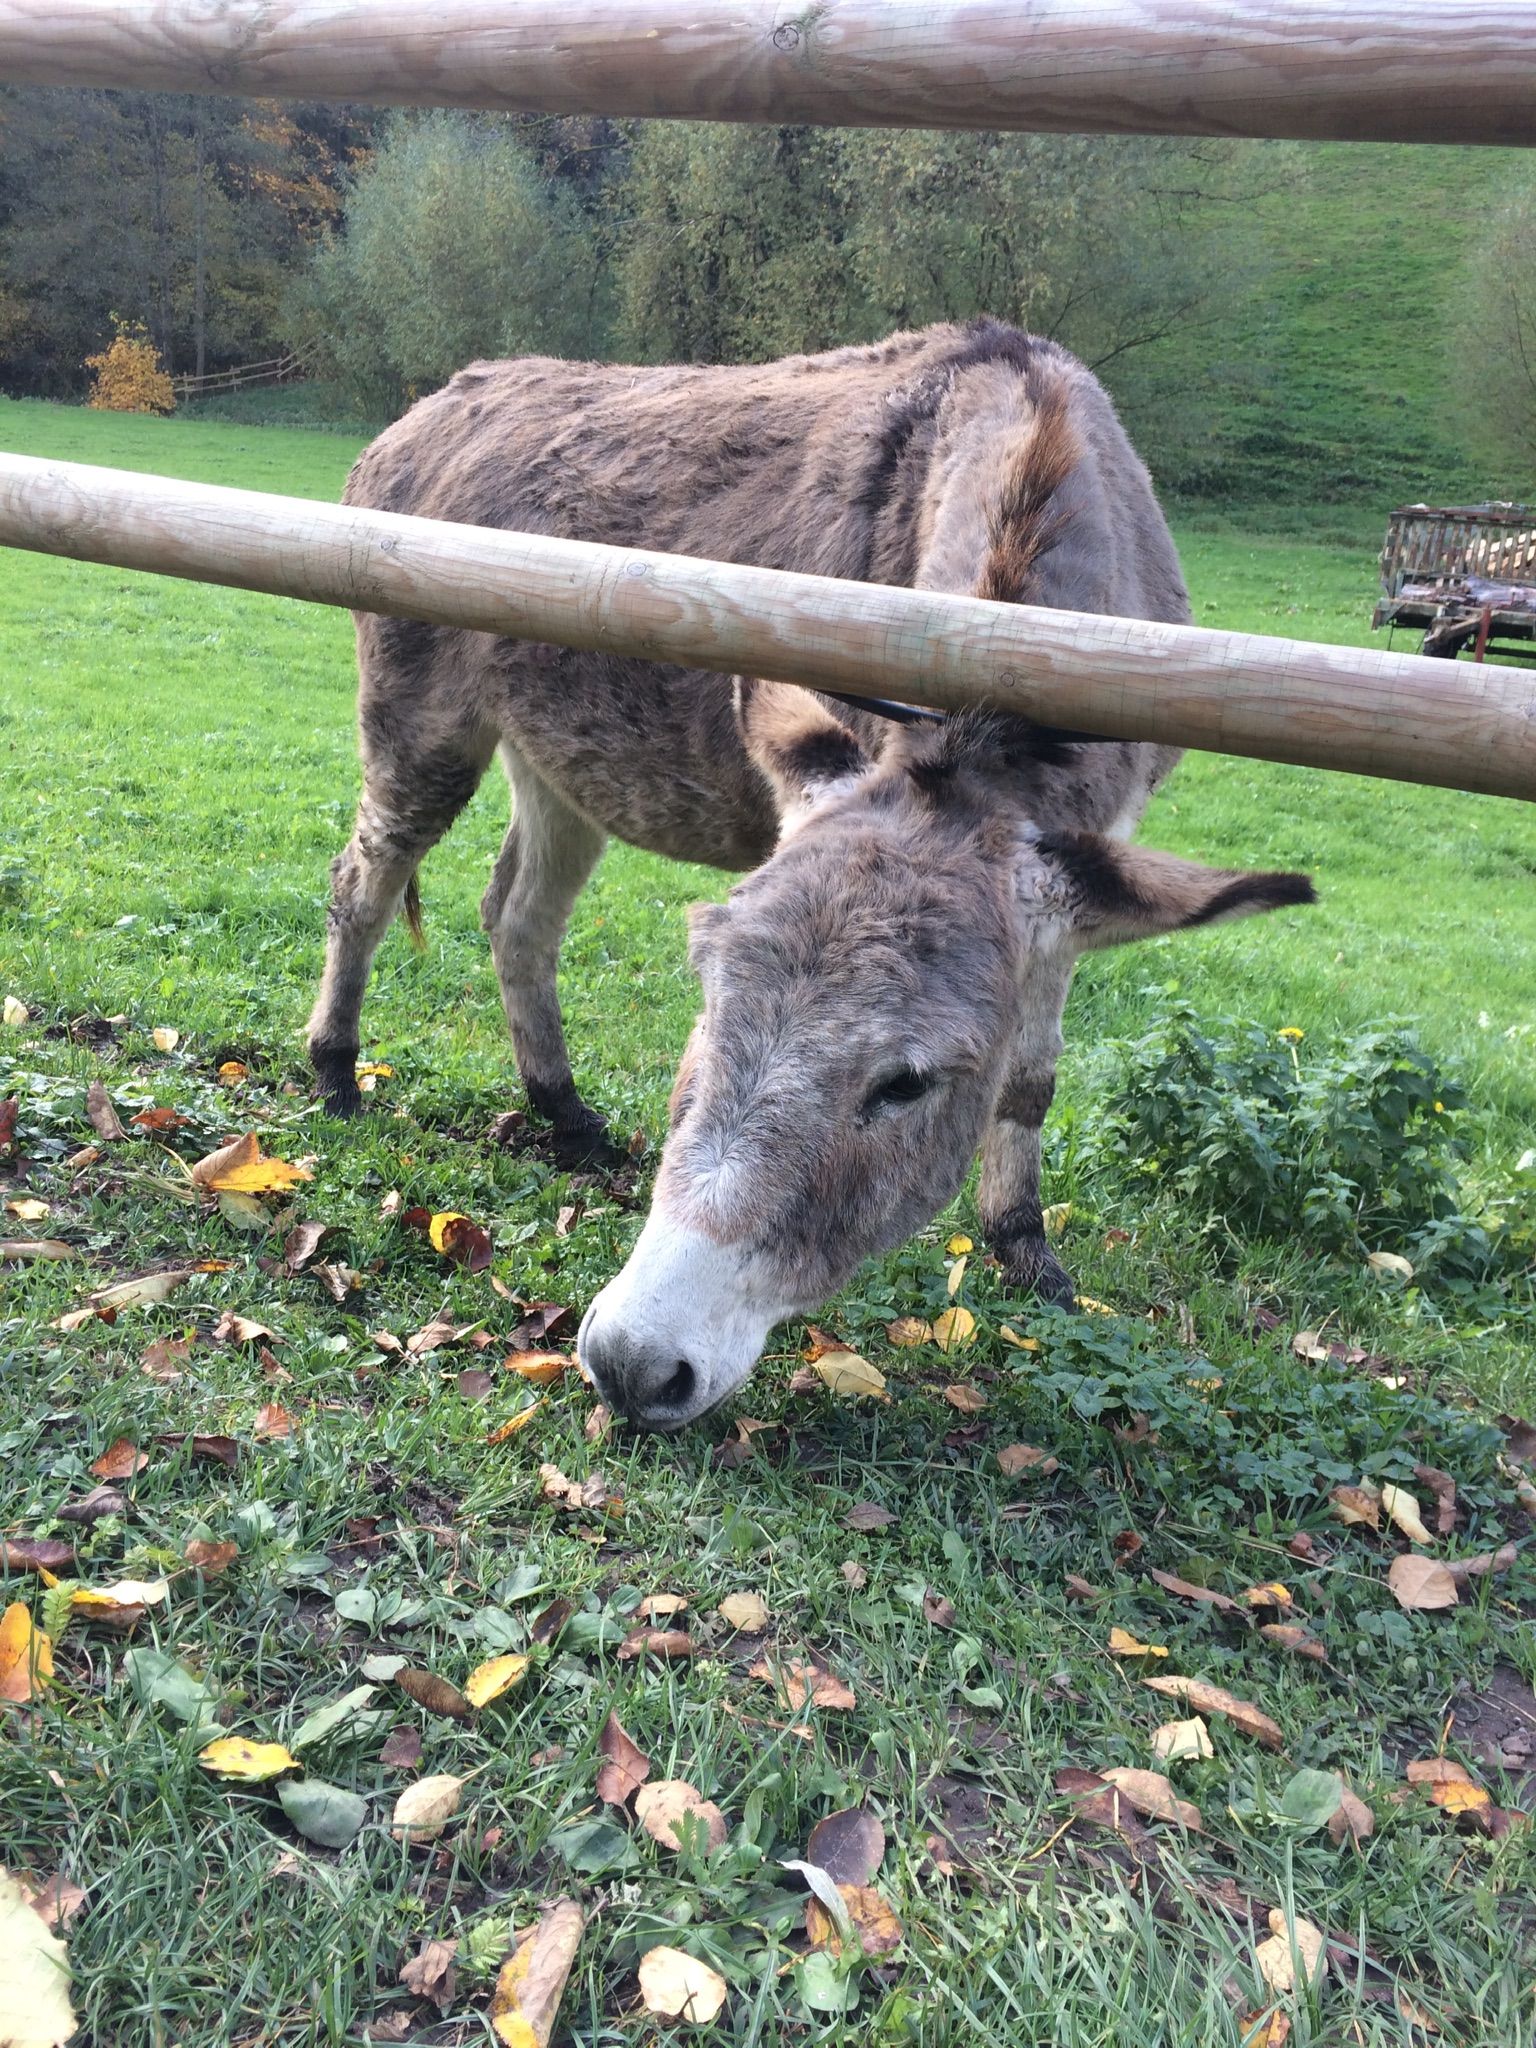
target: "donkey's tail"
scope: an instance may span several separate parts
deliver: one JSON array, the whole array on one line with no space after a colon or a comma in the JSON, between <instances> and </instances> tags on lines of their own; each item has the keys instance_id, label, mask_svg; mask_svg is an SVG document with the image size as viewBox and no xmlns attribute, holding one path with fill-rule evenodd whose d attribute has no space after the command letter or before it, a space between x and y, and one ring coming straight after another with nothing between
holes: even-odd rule
<instances>
[{"instance_id":1,"label":"donkey's tail","mask_svg":"<svg viewBox=\"0 0 1536 2048\"><path fill-rule=\"evenodd\" d=\"M1070 515L1059 502L1059 494L1082 459L1082 446L1070 418L1070 398L1066 378L1048 369L1035 369L1027 384L1034 412L1020 439L1007 451L1000 488L988 521L988 551L974 594L995 601L1014 603L1038 602L1040 560L1058 541Z\"/></svg>"},{"instance_id":2,"label":"donkey's tail","mask_svg":"<svg viewBox=\"0 0 1536 2048\"><path fill-rule=\"evenodd\" d=\"M422 951L426 945L418 877L414 870L406 885L400 912L406 924L413 946Z\"/></svg>"}]
</instances>

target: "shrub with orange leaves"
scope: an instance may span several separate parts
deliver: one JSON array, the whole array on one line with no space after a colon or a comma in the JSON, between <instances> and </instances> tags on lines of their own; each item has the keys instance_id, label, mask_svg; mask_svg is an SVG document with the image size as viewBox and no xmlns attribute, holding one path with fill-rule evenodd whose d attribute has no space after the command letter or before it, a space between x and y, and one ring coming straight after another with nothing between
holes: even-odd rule
<instances>
[{"instance_id":1,"label":"shrub with orange leaves","mask_svg":"<svg viewBox=\"0 0 1536 2048\"><path fill-rule=\"evenodd\" d=\"M158 351L144 324L113 315L114 339L106 349L85 359L86 367L94 373L88 403L91 408L137 413L168 414L175 409L175 397L170 376L162 367Z\"/></svg>"}]
</instances>

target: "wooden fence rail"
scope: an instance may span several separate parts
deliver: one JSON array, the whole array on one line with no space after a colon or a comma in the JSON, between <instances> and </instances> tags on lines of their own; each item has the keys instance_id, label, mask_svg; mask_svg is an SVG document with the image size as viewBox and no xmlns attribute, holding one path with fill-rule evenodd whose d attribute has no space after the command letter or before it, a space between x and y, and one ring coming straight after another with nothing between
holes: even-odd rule
<instances>
[{"instance_id":1,"label":"wooden fence rail","mask_svg":"<svg viewBox=\"0 0 1536 2048\"><path fill-rule=\"evenodd\" d=\"M179 0L0 0L0 79L13 82L720 120L1516 144L1536 143L1536 7L1531 0L1030 0L630 0Z\"/></svg>"},{"instance_id":2,"label":"wooden fence rail","mask_svg":"<svg viewBox=\"0 0 1536 2048\"><path fill-rule=\"evenodd\" d=\"M844 581L443 522L49 460L0 455L0 544L516 637L913 701L947 710L986 703L1058 726L1536 800L1536 691L1518 670L994 603L971 597Z\"/></svg>"}]
</instances>

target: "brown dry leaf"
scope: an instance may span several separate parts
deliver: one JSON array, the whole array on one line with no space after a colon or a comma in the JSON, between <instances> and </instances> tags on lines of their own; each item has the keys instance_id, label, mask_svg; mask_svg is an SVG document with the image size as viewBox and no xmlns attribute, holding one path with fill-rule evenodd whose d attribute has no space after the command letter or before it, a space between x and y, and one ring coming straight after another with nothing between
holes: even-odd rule
<instances>
[{"instance_id":1,"label":"brown dry leaf","mask_svg":"<svg viewBox=\"0 0 1536 2048\"><path fill-rule=\"evenodd\" d=\"M946 1596L929 1587L925 1594L922 1605L923 1617L933 1626L945 1629L953 1629L957 1624L956 1609Z\"/></svg>"},{"instance_id":2,"label":"brown dry leaf","mask_svg":"<svg viewBox=\"0 0 1536 2048\"><path fill-rule=\"evenodd\" d=\"M891 1954L903 1942L903 1928L893 1908L872 1885L838 1882L837 1889L854 1935L865 1956L872 1957ZM834 1957L843 1954L843 1938L826 1906L815 1896L807 1904L805 1928L813 1949L827 1949Z\"/></svg>"},{"instance_id":3,"label":"brown dry leaf","mask_svg":"<svg viewBox=\"0 0 1536 2048\"><path fill-rule=\"evenodd\" d=\"M92 1081L88 1086L86 1098L87 1115L94 1130L103 1142L123 1141L127 1135L104 1085L99 1081Z\"/></svg>"},{"instance_id":4,"label":"brown dry leaf","mask_svg":"<svg viewBox=\"0 0 1536 2048\"><path fill-rule=\"evenodd\" d=\"M1414 1467L1414 1477L1434 1495L1436 1503L1436 1529L1440 1535L1448 1534L1454 1528L1456 1517L1457 1488L1455 1478L1441 1469L1417 1463Z\"/></svg>"},{"instance_id":5,"label":"brown dry leaf","mask_svg":"<svg viewBox=\"0 0 1536 2048\"><path fill-rule=\"evenodd\" d=\"M1150 1855L1152 1838L1135 1813L1128 1798L1099 1774L1068 1765L1058 1769L1054 1777L1055 1790L1073 1800L1073 1821L1082 1820L1117 1833L1141 1860Z\"/></svg>"},{"instance_id":6,"label":"brown dry leaf","mask_svg":"<svg viewBox=\"0 0 1536 2048\"><path fill-rule=\"evenodd\" d=\"M729 1627L739 1632L755 1634L764 1631L769 1624L770 1612L761 1594L753 1591L744 1591L727 1595L719 1603L716 1611Z\"/></svg>"},{"instance_id":7,"label":"brown dry leaf","mask_svg":"<svg viewBox=\"0 0 1536 2048\"><path fill-rule=\"evenodd\" d=\"M726 1824L721 1810L685 1781L665 1780L646 1783L636 1792L634 1810L641 1825L659 1845L675 1853L682 1847L681 1823L693 1840L695 1829L703 1829L706 1850L711 1854L723 1846L726 1839Z\"/></svg>"},{"instance_id":8,"label":"brown dry leaf","mask_svg":"<svg viewBox=\"0 0 1536 2048\"><path fill-rule=\"evenodd\" d=\"M0 1564L8 1571L62 1572L72 1567L74 1560L73 1546L67 1541L57 1538L0 1538Z\"/></svg>"},{"instance_id":9,"label":"brown dry leaf","mask_svg":"<svg viewBox=\"0 0 1536 2048\"><path fill-rule=\"evenodd\" d=\"M128 1512L129 1504L127 1497L114 1487L102 1485L94 1488L80 1500L63 1504L57 1510L58 1518L73 1523L88 1524L109 1515L120 1515Z\"/></svg>"},{"instance_id":10,"label":"brown dry leaf","mask_svg":"<svg viewBox=\"0 0 1536 2048\"><path fill-rule=\"evenodd\" d=\"M1261 1626L1260 1633L1265 1639L1294 1654L1315 1662L1327 1664L1328 1660L1325 1646L1304 1627L1296 1624L1266 1624Z\"/></svg>"},{"instance_id":11,"label":"brown dry leaf","mask_svg":"<svg viewBox=\"0 0 1536 2048\"><path fill-rule=\"evenodd\" d=\"M1341 1846L1347 1838L1357 1844L1369 1838L1374 1832L1374 1816L1372 1810L1352 1789L1343 1775L1338 1773L1341 1792L1340 1804L1327 1822L1327 1830L1334 1843Z\"/></svg>"},{"instance_id":12,"label":"brown dry leaf","mask_svg":"<svg viewBox=\"0 0 1536 2048\"><path fill-rule=\"evenodd\" d=\"M975 1340L977 1329L974 1315L964 1306L952 1306L935 1318L933 1324L933 1340L946 1355L971 1344Z\"/></svg>"},{"instance_id":13,"label":"brown dry leaf","mask_svg":"<svg viewBox=\"0 0 1536 2048\"><path fill-rule=\"evenodd\" d=\"M934 1333L931 1325L924 1319L912 1315L897 1318L886 1326L885 1335L894 1348L912 1348L932 1341Z\"/></svg>"},{"instance_id":14,"label":"brown dry leaf","mask_svg":"<svg viewBox=\"0 0 1536 2048\"><path fill-rule=\"evenodd\" d=\"M689 1604L685 1596L673 1594L654 1594L644 1597L635 1610L640 1620L652 1623L669 1619L686 1610Z\"/></svg>"},{"instance_id":15,"label":"brown dry leaf","mask_svg":"<svg viewBox=\"0 0 1536 2048\"><path fill-rule=\"evenodd\" d=\"M1442 1562L1412 1553L1405 1553L1394 1559L1388 1573L1388 1585L1399 1605L1405 1609L1439 1610L1455 1606L1460 1602L1457 1582L1451 1570Z\"/></svg>"},{"instance_id":16,"label":"brown dry leaf","mask_svg":"<svg viewBox=\"0 0 1536 2048\"><path fill-rule=\"evenodd\" d=\"M617 1514L622 1513L622 1502L616 1494L611 1495L602 1473L593 1472L583 1481L570 1480L554 1463L540 1464L539 1473L543 1497L564 1506L571 1513L592 1512L602 1510Z\"/></svg>"},{"instance_id":17,"label":"brown dry leaf","mask_svg":"<svg viewBox=\"0 0 1536 2048\"><path fill-rule=\"evenodd\" d=\"M1221 1593L1192 1583L1174 1574L1152 1568L1147 1575L1159 1586L1181 1598L1211 1606L1219 1611L1239 1613L1243 1611L1241 1603Z\"/></svg>"},{"instance_id":18,"label":"brown dry leaf","mask_svg":"<svg viewBox=\"0 0 1536 2048\"><path fill-rule=\"evenodd\" d=\"M604 1760L597 1773L596 1793L599 1801L623 1807L647 1781L652 1767L651 1760L627 1734L614 1711L610 1711L598 1738L598 1750Z\"/></svg>"},{"instance_id":19,"label":"brown dry leaf","mask_svg":"<svg viewBox=\"0 0 1536 2048\"><path fill-rule=\"evenodd\" d=\"M188 1359L196 1338L190 1335L182 1338L158 1340L147 1347L141 1358L141 1370L145 1376L164 1384L175 1384L181 1377L180 1368Z\"/></svg>"},{"instance_id":20,"label":"brown dry leaf","mask_svg":"<svg viewBox=\"0 0 1536 2048\"><path fill-rule=\"evenodd\" d=\"M855 1560L849 1559L842 1562L838 1569L852 1591L862 1590L868 1582L867 1570Z\"/></svg>"},{"instance_id":21,"label":"brown dry leaf","mask_svg":"<svg viewBox=\"0 0 1536 2048\"><path fill-rule=\"evenodd\" d=\"M639 1987L644 2008L654 2016L681 2019L692 2025L707 2025L716 2018L725 2003L728 1987L725 1979L708 1965L676 1947L658 1946L648 1951L639 1962Z\"/></svg>"},{"instance_id":22,"label":"brown dry leaf","mask_svg":"<svg viewBox=\"0 0 1536 2048\"><path fill-rule=\"evenodd\" d=\"M563 1630L573 1611L572 1601L561 1598L552 1602L537 1615L530 1624L529 1639L531 1644L537 1646L547 1646L553 1643Z\"/></svg>"},{"instance_id":23,"label":"brown dry leaf","mask_svg":"<svg viewBox=\"0 0 1536 2048\"><path fill-rule=\"evenodd\" d=\"M1112 1547L1118 1560L1123 1563L1138 1554L1143 1547L1143 1537L1134 1529L1127 1529L1117 1533L1113 1539Z\"/></svg>"},{"instance_id":24,"label":"brown dry leaf","mask_svg":"<svg viewBox=\"0 0 1536 2048\"><path fill-rule=\"evenodd\" d=\"M1261 1973L1272 1990L1282 1997L1296 1990L1299 1975L1301 1983L1310 1984L1317 1980L1325 1964L1326 1940L1322 1932L1311 1922L1299 1916L1288 1926L1285 1914L1277 1909L1269 1913L1270 1937L1256 1946L1255 1959Z\"/></svg>"},{"instance_id":25,"label":"brown dry leaf","mask_svg":"<svg viewBox=\"0 0 1536 2048\"><path fill-rule=\"evenodd\" d=\"M395 1728L386 1739L379 1753L379 1763L387 1768L414 1768L420 1760L422 1749L421 1735L415 1727L407 1724Z\"/></svg>"},{"instance_id":26,"label":"brown dry leaf","mask_svg":"<svg viewBox=\"0 0 1536 2048\"><path fill-rule=\"evenodd\" d=\"M90 1465L89 1470L100 1480L113 1482L129 1479L147 1467L150 1456L127 1438L118 1438Z\"/></svg>"},{"instance_id":27,"label":"brown dry leaf","mask_svg":"<svg viewBox=\"0 0 1536 2048\"><path fill-rule=\"evenodd\" d=\"M556 1899L542 1907L539 1920L517 1937L513 1953L502 1963L491 2000L490 2013L493 2035L508 2048L548 2048L563 1993L575 1959L585 1924L582 1906L570 1899Z\"/></svg>"},{"instance_id":28,"label":"brown dry leaf","mask_svg":"<svg viewBox=\"0 0 1536 2048\"><path fill-rule=\"evenodd\" d=\"M489 1397L494 1384L489 1373L479 1369L469 1368L460 1371L456 1377L456 1388L461 1397L470 1401L480 1401Z\"/></svg>"},{"instance_id":29,"label":"brown dry leaf","mask_svg":"<svg viewBox=\"0 0 1536 2048\"><path fill-rule=\"evenodd\" d=\"M0 1263L36 1263L55 1262L72 1259L78 1255L71 1246L59 1239L0 1239Z\"/></svg>"},{"instance_id":30,"label":"brown dry leaf","mask_svg":"<svg viewBox=\"0 0 1536 2048\"><path fill-rule=\"evenodd\" d=\"M35 1628L25 1603L17 1601L8 1605L0 1617L0 1701L24 1706L39 1697L53 1677L52 1642L45 1633Z\"/></svg>"},{"instance_id":31,"label":"brown dry leaf","mask_svg":"<svg viewBox=\"0 0 1536 2048\"><path fill-rule=\"evenodd\" d=\"M254 1436L260 1440L283 1440L292 1437L296 1427L295 1418L279 1403L266 1403L258 1410L254 1422Z\"/></svg>"},{"instance_id":32,"label":"brown dry leaf","mask_svg":"<svg viewBox=\"0 0 1536 2048\"><path fill-rule=\"evenodd\" d=\"M440 2013L446 2013L453 2002L457 1992L457 1973L455 1961L459 1944L457 1939L428 1939L420 1951L403 1965L399 1973L399 1981L416 1996L428 2000L437 2006Z\"/></svg>"},{"instance_id":33,"label":"brown dry leaf","mask_svg":"<svg viewBox=\"0 0 1536 2048\"><path fill-rule=\"evenodd\" d=\"M800 1712L808 1703L825 1710L848 1711L857 1704L852 1690L826 1668L810 1660L781 1661L764 1656L751 1666L748 1675L773 1687L794 1711Z\"/></svg>"},{"instance_id":34,"label":"brown dry leaf","mask_svg":"<svg viewBox=\"0 0 1536 2048\"><path fill-rule=\"evenodd\" d=\"M56 1932L64 1932L83 1907L87 1894L85 1888L61 1875L54 1876L30 1883L18 1880L29 1905L43 1920L45 1924Z\"/></svg>"},{"instance_id":35,"label":"brown dry leaf","mask_svg":"<svg viewBox=\"0 0 1536 2048\"><path fill-rule=\"evenodd\" d=\"M254 1319L227 1310L220 1318L212 1333L215 1342L234 1342L244 1344L258 1344L282 1341L270 1327Z\"/></svg>"},{"instance_id":36,"label":"brown dry leaf","mask_svg":"<svg viewBox=\"0 0 1536 2048\"><path fill-rule=\"evenodd\" d=\"M899 1518L891 1511L875 1501L856 1502L841 1519L843 1526L857 1533L870 1533L882 1530L895 1524Z\"/></svg>"},{"instance_id":37,"label":"brown dry leaf","mask_svg":"<svg viewBox=\"0 0 1536 2048\"><path fill-rule=\"evenodd\" d=\"M220 1575L234 1562L239 1553L239 1545L233 1541L213 1541L205 1539L194 1539L187 1544L184 1554L186 1562L205 1576Z\"/></svg>"},{"instance_id":38,"label":"brown dry leaf","mask_svg":"<svg viewBox=\"0 0 1536 2048\"><path fill-rule=\"evenodd\" d=\"M1381 1488L1381 1506L1395 1525L1413 1542L1427 1547L1433 1545L1434 1538L1423 1523L1419 1503L1413 1494L1388 1483Z\"/></svg>"},{"instance_id":39,"label":"brown dry leaf","mask_svg":"<svg viewBox=\"0 0 1536 2048\"><path fill-rule=\"evenodd\" d=\"M391 1819L391 1832L397 1840L423 1843L438 1839L450 1818L457 1813L462 1799L463 1778L450 1775L436 1775L414 1781L399 1794Z\"/></svg>"},{"instance_id":40,"label":"brown dry leaf","mask_svg":"<svg viewBox=\"0 0 1536 2048\"><path fill-rule=\"evenodd\" d=\"M158 1106L145 1109L134 1115L131 1120L132 1125L153 1133L171 1131L186 1125L189 1119L171 1107Z\"/></svg>"},{"instance_id":41,"label":"brown dry leaf","mask_svg":"<svg viewBox=\"0 0 1536 2048\"><path fill-rule=\"evenodd\" d=\"M942 1391L942 1398L961 1413L972 1414L979 1413L988 1406L987 1397L977 1388L969 1384L958 1383L947 1385Z\"/></svg>"},{"instance_id":42,"label":"brown dry leaf","mask_svg":"<svg viewBox=\"0 0 1536 2048\"><path fill-rule=\"evenodd\" d=\"M430 1216L426 1233L431 1244L443 1256L473 1273L485 1270L493 1259L493 1246L489 1234L466 1215L456 1212L438 1212Z\"/></svg>"},{"instance_id":43,"label":"brown dry leaf","mask_svg":"<svg viewBox=\"0 0 1536 2048\"><path fill-rule=\"evenodd\" d=\"M154 1306L163 1302L193 1275L190 1268L140 1275L99 1290L90 1296L88 1306L60 1319L59 1328L77 1328L95 1318L112 1322L117 1312L125 1308Z\"/></svg>"},{"instance_id":44,"label":"brown dry leaf","mask_svg":"<svg viewBox=\"0 0 1536 2048\"><path fill-rule=\"evenodd\" d=\"M1198 1715L1187 1719L1168 1722L1153 1731L1150 1746L1155 1757L1165 1764L1188 1760L1208 1760L1215 1755L1206 1723Z\"/></svg>"},{"instance_id":45,"label":"brown dry leaf","mask_svg":"<svg viewBox=\"0 0 1536 2048\"><path fill-rule=\"evenodd\" d=\"M1141 1681L1149 1688L1171 1697L1182 1699L1193 1709L1205 1715L1216 1713L1226 1716L1237 1727L1276 1751L1283 1748L1283 1734L1277 1723L1256 1706L1233 1695L1224 1689L1199 1679L1170 1675L1159 1675Z\"/></svg>"},{"instance_id":46,"label":"brown dry leaf","mask_svg":"<svg viewBox=\"0 0 1536 2048\"><path fill-rule=\"evenodd\" d=\"M829 1814L812 1829L807 1845L806 1860L823 1870L840 1886L863 1886L872 1883L885 1854L885 1832L879 1820L867 1807L857 1807Z\"/></svg>"},{"instance_id":47,"label":"brown dry leaf","mask_svg":"<svg viewBox=\"0 0 1536 2048\"><path fill-rule=\"evenodd\" d=\"M1102 1591L1077 1575L1069 1573L1064 1576L1064 1588L1069 1598L1082 1601L1092 1601L1103 1597Z\"/></svg>"},{"instance_id":48,"label":"brown dry leaf","mask_svg":"<svg viewBox=\"0 0 1536 2048\"><path fill-rule=\"evenodd\" d=\"M1514 1542L1503 1544L1496 1552L1480 1553L1469 1558L1449 1562L1446 1567L1458 1587L1463 1587L1473 1579L1513 1568L1518 1556L1518 1547Z\"/></svg>"},{"instance_id":49,"label":"brown dry leaf","mask_svg":"<svg viewBox=\"0 0 1536 2048\"><path fill-rule=\"evenodd\" d=\"M1098 1773L1106 1782L1115 1786L1136 1810L1149 1818L1173 1821L1191 1831L1202 1831L1203 1823L1197 1806L1176 1796L1167 1777L1155 1772L1127 1767L1109 1767Z\"/></svg>"},{"instance_id":50,"label":"brown dry leaf","mask_svg":"<svg viewBox=\"0 0 1536 2048\"><path fill-rule=\"evenodd\" d=\"M610 1410L605 1403L597 1403L589 1414L583 1428L584 1440L590 1444L600 1444L606 1440L611 1431L613 1418Z\"/></svg>"},{"instance_id":51,"label":"brown dry leaf","mask_svg":"<svg viewBox=\"0 0 1536 2048\"><path fill-rule=\"evenodd\" d=\"M486 1440L487 1445L498 1445L509 1441L524 1430L547 1404L547 1396L534 1402L487 1435Z\"/></svg>"},{"instance_id":52,"label":"brown dry leaf","mask_svg":"<svg viewBox=\"0 0 1536 2048\"><path fill-rule=\"evenodd\" d=\"M1330 1499L1336 1518L1347 1526L1364 1525L1376 1530L1380 1529L1380 1495L1373 1489L1363 1486L1338 1485L1331 1490Z\"/></svg>"},{"instance_id":53,"label":"brown dry leaf","mask_svg":"<svg viewBox=\"0 0 1536 2048\"><path fill-rule=\"evenodd\" d=\"M1027 1471L1037 1471L1043 1476L1049 1476L1059 1469L1059 1459L1046 1451L1025 1443L1007 1445L997 1453L998 1467L1004 1476L1011 1478Z\"/></svg>"},{"instance_id":54,"label":"brown dry leaf","mask_svg":"<svg viewBox=\"0 0 1536 2048\"><path fill-rule=\"evenodd\" d=\"M544 1386L560 1378L573 1364L572 1359L563 1354L551 1352L513 1353L505 1360L504 1369L533 1385Z\"/></svg>"},{"instance_id":55,"label":"brown dry leaf","mask_svg":"<svg viewBox=\"0 0 1536 2048\"><path fill-rule=\"evenodd\" d=\"M190 1171L193 1183L215 1193L227 1191L252 1195L285 1190L313 1177L307 1169L261 1153L257 1133L248 1132L218 1148L194 1164Z\"/></svg>"},{"instance_id":56,"label":"brown dry leaf","mask_svg":"<svg viewBox=\"0 0 1536 2048\"><path fill-rule=\"evenodd\" d=\"M1432 1803L1454 1816L1470 1815L1476 1817L1487 1814L1492 1808L1491 1796L1464 1767L1445 1757L1435 1757L1408 1762L1405 1775L1409 1783L1425 1788Z\"/></svg>"},{"instance_id":57,"label":"brown dry leaf","mask_svg":"<svg viewBox=\"0 0 1536 2048\"><path fill-rule=\"evenodd\" d=\"M193 1456L211 1462L217 1462L228 1468L236 1467L239 1457L239 1448L235 1439L227 1435L198 1433L187 1439L157 1438L157 1441L189 1442Z\"/></svg>"},{"instance_id":58,"label":"brown dry leaf","mask_svg":"<svg viewBox=\"0 0 1536 2048\"><path fill-rule=\"evenodd\" d=\"M466 1721L472 1718L473 1708L463 1692L439 1675L424 1669L406 1666L397 1673L395 1681L406 1694L429 1711L447 1718Z\"/></svg>"},{"instance_id":59,"label":"brown dry leaf","mask_svg":"<svg viewBox=\"0 0 1536 2048\"><path fill-rule=\"evenodd\" d=\"M642 1627L631 1632L620 1645L616 1654L618 1662L630 1662L648 1656L664 1661L678 1661L693 1656L698 1648L686 1632L661 1630Z\"/></svg>"},{"instance_id":60,"label":"brown dry leaf","mask_svg":"<svg viewBox=\"0 0 1536 2048\"><path fill-rule=\"evenodd\" d=\"M1166 1657L1169 1653L1167 1647L1142 1642L1130 1632L1118 1626L1112 1626L1107 1647L1112 1656L1124 1658L1147 1657Z\"/></svg>"},{"instance_id":61,"label":"brown dry leaf","mask_svg":"<svg viewBox=\"0 0 1536 2048\"><path fill-rule=\"evenodd\" d=\"M294 1226L285 1237L283 1245L285 1267L290 1274L296 1274L304 1269L314 1258L323 1240L330 1232L331 1226L314 1221L303 1221Z\"/></svg>"},{"instance_id":62,"label":"brown dry leaf","mask_svg":"<svg viewBox=\"0 0 1536 2048\"><path fill-rule=\"evenodd\" d=\"M472 1707L478 1710L521 1684L530 1667L531 1657L522 1653L508 1653L488 1660L471 1673L464 1686L464 1696Z\"/></svg>"}]
</instances>

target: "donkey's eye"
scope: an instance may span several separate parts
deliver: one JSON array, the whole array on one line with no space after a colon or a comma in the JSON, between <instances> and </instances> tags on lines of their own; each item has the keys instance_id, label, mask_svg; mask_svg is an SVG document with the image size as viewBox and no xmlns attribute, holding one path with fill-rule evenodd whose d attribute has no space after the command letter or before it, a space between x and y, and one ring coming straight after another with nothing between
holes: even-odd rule
<instances>
[{"instance_id":1,"label":"donkey's eye","mask_svg":"<svg viewBox=\"0 0 1536 2048\"><path fill-rule=\"evenodd\" d=\"M935 1077L909 1068L897 1071L887 1076L867 1093L861 1114L867 1119L886 1109L900 1107L915 1102L928 1093L934 1084Z\"/></svg>"}]
</instances>

